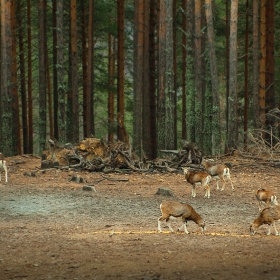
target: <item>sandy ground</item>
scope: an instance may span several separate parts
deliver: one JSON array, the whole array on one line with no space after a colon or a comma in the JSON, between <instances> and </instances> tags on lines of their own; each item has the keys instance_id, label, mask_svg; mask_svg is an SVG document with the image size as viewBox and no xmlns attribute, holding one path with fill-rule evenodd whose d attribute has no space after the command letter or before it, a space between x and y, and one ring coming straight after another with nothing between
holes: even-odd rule
<instances>
[{"instance_id":1,"label":"sandy ground","mask_svg":"<svg viewBox=\"0 0 280 280\"><path fill-rule=\"evenodd\" d=\"M228 279L257 279L280 280L280 236L266 236L267 226L262 226L254 237L249 234L249 226L259 214L254 191L259 186L271 189L279 195L279 169L260 165L240 165L241 160L227 159L233 165L231 172L235 191L233 192L228 184L223 192L216 190L215 183L211 181L211 199L204 199L204 190L198 187L196 198L191 198L191 186L186 183L183 174L114 174L106 175L110 180L104 178L101 173L77 172L87 182L80 184L69 181L74 171L52 169L44 171L40 170L40 158L26 155L8 158L9 182L5 183L0 183L0 279L145 279L207 279L211 280ZM188 222L189 236L182 232L170 233L167 227L163 226L163 233L157 233L157 220L161 215L159 205L163 200L177 200L190 203L206 222L207 226L204 235L194 222ZM160 187L171 188L176 198L154 195ZM83 190L84 185L94 185L96 192ZM181 222L175 221L171 223L175 229ZM124 179L119 181L113 179Z\"/></svg>"}]
</instances>

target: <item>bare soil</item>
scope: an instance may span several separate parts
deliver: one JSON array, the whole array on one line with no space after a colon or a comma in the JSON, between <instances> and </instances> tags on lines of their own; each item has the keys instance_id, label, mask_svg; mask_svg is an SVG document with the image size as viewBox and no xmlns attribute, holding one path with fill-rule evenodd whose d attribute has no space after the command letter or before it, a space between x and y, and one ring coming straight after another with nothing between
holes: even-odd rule
<instances>
[{"instance_id":1,"label":"bare soil","mask_svg":"<svg viewBox=\"0 0 280 280\"><path fill-rule=\"evenodd\" d=\"M0 187L0 279L37 279L180 279L257 279L280 280L280 236L266 236L267 226L262 226L254 237L249 234L249 226L259 214L254 191L259 186L268 188L279 194L279 169L258 164L253 165L241 165L242 161L236 158L227 158L233 165L231 171L235 192L228 183L223 192L216 190L215 181L211 182L211 199L204 199L204 190L198 187L196 198L191 198L191 186L187 184L182 174L115 174L105 175L113 179L127 179L127 181L117 181L104 179L100 173L77 172L87 182L80 184L70 181L74 171L52 169L44 171L40 170L40 158L30 155L7 158L10 182L4 183L3 172ZM207 227L204 235L196 224L192 222L188 223L189 236L183 232L171 233L167 227L163 227L163 233L157 233L157 220L160 216L159 204L163 201L173 199L189 203L206 221ZM173 191L175 198L155 195L159 187L167 187ZM84 185L95 185L96 192L83 190ZM175 229L181 222L173 221L172 224Z\"/></svg>"}]
</instances>

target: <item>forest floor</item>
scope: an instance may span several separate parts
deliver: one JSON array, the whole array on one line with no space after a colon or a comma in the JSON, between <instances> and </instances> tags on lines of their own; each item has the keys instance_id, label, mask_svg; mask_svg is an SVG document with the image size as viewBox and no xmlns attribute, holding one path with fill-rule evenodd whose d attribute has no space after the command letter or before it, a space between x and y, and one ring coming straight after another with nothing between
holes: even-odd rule
<instances>
[{"instance_id":1,"label":"forest floor","mask_svg":"<svg viewBox=\"0 0 280 280\"><path fill-rule=\"evenodd\" d=\"M236 191L232 191L229 182L223 192L216 190L215 182L211 182L211 199L204 199L204 190L198 187L196 198L191 198L191 186L187 184L182 174L141 174L137 173L105 175L112 180L104 179L101 173L79 172L80 176L85 179L87 183L79 184L70 181L74 171L52 169L41 171L40 166L40 157L26 155L7 158L9 177L9 183L3 183L4 173L0 185L0 279L27 279L141 279L145 280L158 279L207 279L211 280L228 279L257 279L280 280L280 236L266 236L267 226L262 226L254 237L249 234L249 226L259 214L254 192L259 186L271 189L280 195L279 187L280 175L279 169L259 164L246 164L243 159L232 157L224 159L232 164L231 175ZM189 236L183 232L171 233L164 224L163 233L157 233L157 220L161 215L159 206L162 201L175 199L191 204L207 223L204 235L194 222L188 222ZM176 198L155 195L159 187L166 187L172 190ZM95 185L96 192L83 190L83 185ZM173 221L172 226L180 225L180 221ZM115 181L111 179L126 179L126 181Z\"/></svg>"}]
</instances>

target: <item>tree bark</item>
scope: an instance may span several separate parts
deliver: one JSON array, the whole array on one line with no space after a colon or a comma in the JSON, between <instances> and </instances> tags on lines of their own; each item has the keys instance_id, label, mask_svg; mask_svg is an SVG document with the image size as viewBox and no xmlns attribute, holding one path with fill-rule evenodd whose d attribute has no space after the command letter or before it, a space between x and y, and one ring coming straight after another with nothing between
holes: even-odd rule
<instances>
[{"instance_id":1,"label":"tree bark","mask_svg":"<svg viewBox=\"0 0 280 280\"><path fill-rule=\"evenodd\" d=\"M124 92L124 62L125 60L124 53L124 4L125 0L120 0L117 2L118 22L118 48L117 52L118 52L117 60L118 84L117 83L118 89L117 112L118 112L117 116L118 126L117 133L118 131L118 139L121 141L125 141L125 134L126 134L124 126L120 124L124 124L125 107Z\"/></svg>"},{"instance_id":2,"label":"tree bark","mask_svg":"<svg viewBox=\"0 0 280 280\"><path fill-rule=\"evenodd\" d=\"M259 10L258 6L259 0L253 0L253 45L252 50L253 48L253 55L252 53L253 59L253 123L256 129L259 125L259 120L260 114L259 109L259 21L258 23L259 17Z\"/></svg>"},{"instance_id":3,"label":"tree bark","mask_svg":"<svg viewBox=\"0 0 280 280\"><path fill-rule=\"evenodd\" d=\"M207 25L208 44L209 48L210 69L211 79L212 95L213 101L212 114L213 112L212 125L212 130L213 128L212 137L213 141L212 146L212 154L220 153L221 134L220 119L220 100L219 96L218 73L216 60L216 57L214 33L213 17L212 8L212 0L205 0L205 9Z\"/></svg>"},{"instance_id":4,"label":"tree bark","mask_svg":"<svg viewBox=\"0 0 280 280\"><path fill-rule=\"evenodd\" d=\"M136 153L141 157L142 149L142 135L144 139L142 128L143 130L142 123L143 115L142 117L143 103L144 88L143 79L144 53L144 0L135 0L134 23L134 53L134 84L133 107L133 114L134 118L133 125L133 147Z\"/></svg>"},{"instance_id":5,"label":"tree bark","mask_svg":"<svg viewBox=\"0 0 280 280\"><path fill-rule=\"evenodd\" d=\"M228 104L229 106L228 111L229 115L228 118L229 122L228 126L229 126L227 138L228 148L232 150L237 148L238 140L238 136L237 113L237 32L238 10L238 0L232 0L231 3L230 31L230 55L229 59L230 63L229 68L229 77L230 75L229 84L229 95Z\"/></svg>"},{"instance_id":6,"label":"tree bark","mask_svg":"<svg viewBox=\"0 0 280 280\"><path fill-rule=\"evenodd\" d=\"M45 38L46 40L46 0L39 0L38 6L39 26L39 125L39 150L40 152L45 149L46 133L47 122L46 103L47 94L46 65L46 53L47 51Z\"/></svg>"}]
</instances>

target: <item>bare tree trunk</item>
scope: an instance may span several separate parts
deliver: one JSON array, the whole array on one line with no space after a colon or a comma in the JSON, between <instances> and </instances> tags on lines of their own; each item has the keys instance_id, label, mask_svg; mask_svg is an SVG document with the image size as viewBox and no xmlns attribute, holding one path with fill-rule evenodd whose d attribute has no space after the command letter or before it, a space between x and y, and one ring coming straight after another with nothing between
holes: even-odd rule
<instances>
[{"instance_id":1,"label":"bare tree trunk","mask_svg":"<svg viewBox=\"0 0 280 280\"><path fill-rule=\"evenodd\" d=\"M45 149L46 134L47 118L46 108L47 104L47 91L46 68L46 53L47 51L45 38L46 40L46 0L39 0L38 6L39 24L39 125L38 123L39 129L39 152Z\"/></svg>"},{"instance_id":2,"label":"bare tree trunk","mask_svg":"<svg viewBox=\"0 0 280 280\"><path fill-rule=\"evenodd\" d=\"M71 83L71 87L68 100L69 104L68 107L71 111L69 115L70 119L68 119L67 138L73 143L77 143L79 140L79 110L78 87L78 64L77 41L77 11L76 0L71 0L70 3L71 10L70 31L71 37L70 42L71 40L70 47L70 67Z\"/></svg>"},{"instance_id":3,"label":"bare tree trunk","mask_svg":"<svg viewBox=\"0 0 280 280\"><path fill-rule=\"evenodd\" d=\"M260 115L259 108L259 24L258 20L259 16L258 7L259 0L253 0L253 120L254 126L256 129L259 125L259 119Z\"/></svg>"},{"instance_id":4,"label":"bare tree trunk","mask_svg":"<svg viewBox=\"0 0 280 280\"><path fill-rule=\"evenodd\" d=\"M53 109L54 129L54 138L58 140L59 138L58 109L58 64L57 60L58 44L57 31L58 33L57 20L57 12L58 14L57 7L57 0L52 0L52 14L53 34L53 105L54 111Z\"/></svg>"},{"instance_id":5,"label":"bare tree trunk","mask_svg":"<svg viewBox=\"0 0 280 280\"><path fill-rule=\"evenodd\" d=\"M195 0L195 37L194 41L195 45L195 65L194 63L195 71L195 76L196 94L196 98L195 102L196 126L195 140L196 144L200 147L203 147L203 133L202 135L203 127L203 102L202 79L202 58L201 33L201 0Z\"/></svg>"},{"instance_id":6,"label":"bare tree trunk","mask_svg":"<svg viewBox=\"0 0 280 280\"><path fill-rule=\"evenodd\" d=\"M176 27L177 19L176 21L177 15L177 0L174 0L173 3L173 16L172 14L173 20L173 59L174 79L174 118L173 116L174 120L174 149L177 149L177 25Z\"/></svg>"},{"instance_id":7,"label":"bare tree trunk","mask_svg":"<svg viewBox=\"0 0 280 280\"><path fill-rule=\"evenodd\" d=\"M260 120L261 126L265 126L265 109L266 103L265 105L266 93L265 77L266 75L266 0L261 0L260 13L260 65L259 72L260 70L259 77L259 100L260 116Z\"/></svg>"},{"instance_id":8,"label":"bare tree trunk","mask_svg":"<svg viewBox=\"0 0 280 280\"><path fill-rule=\"evenodd\" d=\"M27 23L28 27L27 34L28 41L27 39L28 45L28 142L29 140L28 147L28 151L29 153L33 153L33 110L32 112L33 107L32 86L32 47L31 26L31 0L27 0Z\"/></svg>"},{"instance_id":9,"label":"bare tree trunk","mask_svg":"<svg viewBox=\"0 0 280 280\"><path fill-rule=\"evenodd\" d=\"M89 121L87 129L88 131L88 135L92 134L93 136L95 133L95 128L94 107L94 55L94 0L91 0L89 4L89 10L88 31L88 62L87 89L88 93L87 97L87 101L89 105L88 108L87 113L87 117Z\"/></svg>"},{"instance_id":10,"label":"bare tree trunk","mask_svg":"<svg viewBox=\"0 0 280 280\"><path fill-rule=\"evenodd\" d=\"M244 89L244 150L247 150L248 139L247 135L248 129L248 122L249 102L249 87L248 83L249 77L249 31L249 2L250 1L246 0L246 22L245 41L245 55L244 60L245 58L244 76L245 82Z\"/></svg>"},{"instance_id":11,"label":"bare tree trunk","mask_svg":"<svg viewBox=\"0 0 280 280\"><path fill-rule=\"evenodd\" d=\"M159 149L174 149L174 135L175 131L174 124L174 111L175 107L174 100L174 93L175 95L174 86L173 51L173 28L172 7L172 3L168 1L160 0L160 6L159 39L159 102L158 106L159 110L158 119L158 139Z\"/></svg>"},{"instance_id":12,"label":"bare tree trunk","mask_svg":"<svg viewBox=\"0 0 280 280\"><path fill-rule=\"evenodd\" d=\"M109 60L108 65L108 73L109 77L108 78L109 82L108 103L108 141L112 143L114 143L114 134L113 130L114 118L114 93L113 89L115 84L114 79L115 81L115 38L112 34L108 34L108 56Z\"/></svg>"},{"instance_id":13,"label":"bare tree trunk","mask_svg":"<svg viewBox=\"0 0 280 280\"><path fill-rule=\"evenodd\" d=\"M187 1L183 0L182 1L182 139L186 140L187 138L187 130L186 115L187 111L186 106L186 77L187 51L187 34L186 36L187 30L187 15L186 17L187 9Z\"/></svg>"},{"instance_id":14,"label":"bare tree trunk","mask_svg":"<svg viewBox=\"0 0 280 280\"><path fill-rule=\"evenodd\" d=\"M118 130L117 128L118 134L118 139L121 141L125 141L125 129L123 125L119 125L124 123L124 113L125 115L124 106L124 71L124 62L125 60L124 53L124 4L125 0L120 0L117 2L118 20L118 48L117 53L118 51L117 65L118 71L117 69L118 75L118 91L117 110Z\"/></svg>"},{"instance_id":15,"label":"bare tree trunk","mask_svg":"<svg viewBox=\"0 0 280 280\"><path fill-rule=\"evenodd\" d=\"M13 129L14 137L16 140L16 146L17 152L18 154L22 154L22 145L20 129L21 125L20 124L19 101L18 89L17 80L17 72L18 68L17 63L17 49L16 34L17 30L16 13L16 2L15 0L11 0L11 21L12 43L12 97L11 95L12 101L12 117Z\"/></svg>"},{"instance_id":16,"label":"bare tree trunk","mask_svg":"<svg viewBox=\"0 0 280 280\"><path fill-rule=\"evenodd\" d=\"M83 79L82 77L83 83L83 113L82 111L83 119L83 134L84 138L86 138L90 136L90 131L89 127L90 119L90 114L88 114L90 105L91 104L87 102L91 99L87 97L91 94L89 93L87 85L88 79L87 75L88 75L88 60L87 39L87 30L86 17L87 5L85 1L82 1L81 4L81 20L82 26L81 30L82 44L82 69Z\"/></svg>"},{"instance_id":17,"label":"bare tree trunk","mask_svg":"<svg viewBox=\"0 0 280 280\"><path fill-rule=\"evenodd\" d=\"M213 18L212 7L212 0L205 0L205 9L207 25L207 30L209 50L210 65L211 81L212 91L213 103L212 114L213 112L212 127L213 128L212 137L213 142L212 145L212 153L215 154L220 152L221 135L220 118L220 103L219 94L218 75L216 59L215 43L214 34Z\"/></svg>"},{"instance_id":18,"label":"bare tree trunk","mask_svg":"<svg viewBox=\"0 0 280 280\"><path fill-rule=\"evenodd\" d=\"M11 2L9 1L1 0L1 56L2 60L1 71L1 86L2 110L2 123L1 140L0 147L1 151L5 156L9 156L16 155L18 152L16 138L17 133L13 122L14 120L14 112L11 111L13 101L11 99L13 93L12 90L12 33L11 10Z\"/></svg>"},{"instance_id":19,"label":"bare tree trunk","mask_svg":"<svg viewBox=\"0 0 280 280\"><path fill-rule=\"evenodd\" d=\"M142 103L142 149L146 158L151 159L151 148L150 146L151 142L150 137L151 139L151 122L150 124L151 119L150 114L151 116L150 102L151 104L150 97L150 92L149 75L150 77L149 68L149 12L149 0L144 0L143 19L143 79L142 84L143 82Z\"/></svg>"},{"instance_id":20,"label":"bare tree trunk","mask_svg":"<svg viewBox=\"0 0 280 280\"><path fill-rule=\"evenodd\" d=\"M142 149L142 123L143 115L142 117L143 101L144 90L143 77L144 53L144 0L135 0L134 23L134 52L135 50L134 59L134 79L133 112L134 117L133 126L133 146L136 153L141 157Z\"/></svg>"},{"instance_id":21,"label":"bare tree trunk","mask_svg":"<svg viewBox=\"0 0 280 280\"><path fill-rule=\"evenodd\" d=\"M57 33L56 31L57 37L57 49L56 53L57 57L57 86L58 102L57 106L58 106L57 110L58 110L57 114L58 120L57 119L58 127L58 140L64 144L66 140L66 111L65 113L66 107L65 95L64 66L64 40L63 29L64 31L63 24L63 0L57 0L57 11L56 15Z\"/></svg>"},{"instance_id":22,"label":"bare tree trunk","mask_svg":"<svg viewBox=\"0 0 280 280\"><path fill-rule=\"evenodd\" d=\"M266 111L268 114L270 110L276 108L275 99L275 59L274 55L275 51L275 45L274 32L275 32L274 0L267 0L266 5L266 76L265 80L266 96ZM267 124L269 128L274 127L275 125L275 118L267 118Z\"/></svg>"},{"instance_id":23,"label":"bare tree trunk","mask_svg":"<svg viewBox=\"0 0 280 280\"><path fill-rule=\"evenodd\" d=\"M150 0L150 4L149 27L149 89L150 111L150 139L149 143L150 150L149 154L151 159L155 159L157 156L157 149L158 147L157 136L156 105L156 76L155 71L156 73L155 56L155 49L156 45L155 43L156 17L157 19L155 0Z\"/></svg>"},{"instance_id":24,"label":"bare tree trunk","mask_svg":"<svg viewBox=\"0 0 280 280\"><path fill-rule=\"evenodd\" d=\"M21 0L18 3L17 9L18 13L18 26L17 26L19 34L19 55L20 63L19 67L20 73L20 87L22 110L22 127L23 149L23 153L26 154L29 152L28 141L28 121L27 108L27 104L28 98L27 100L26 81L26 73L24 49L24 40L25 36L24 31L24 27L22 24L22 17L24 16L22 12L22 9L23 1Z\"/></svg>"},{"instance_id":25,"label":"bare tree trunk","mask_svg":"<svg viewBox=\"0 0 280 280\"><path fill-rule=\"evenodd\" d=\"M229 98L228 102L229 106L229 118L228 116L229 124L229 128L227 138L228 148L232 149L236 149L238 144L238 136L237 113L237 32L238 10L238 0L232 0L231 5L230 31L230 58L229 73L230 77L229 82Z\"/></svg>"}]
</instances>

